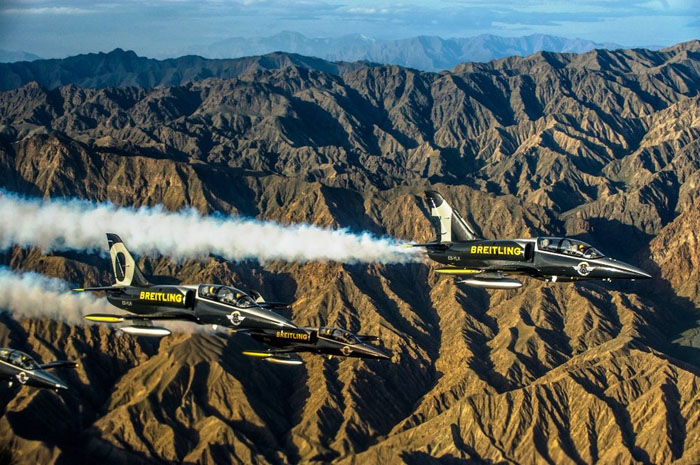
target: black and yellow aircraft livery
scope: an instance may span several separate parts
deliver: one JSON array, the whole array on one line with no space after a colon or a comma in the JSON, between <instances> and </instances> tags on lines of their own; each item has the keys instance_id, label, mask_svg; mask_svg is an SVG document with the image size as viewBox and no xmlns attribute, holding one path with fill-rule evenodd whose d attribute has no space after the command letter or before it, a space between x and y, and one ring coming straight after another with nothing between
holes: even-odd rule
<instances>
[{"instance_id":1,"label":"black and yellow aircraft livery","mask_svg":"<svg viewBox=\"0 0 700 465\"><path fill-rule=\"evenodd\" d=\"M293 330L282 329L278 330L246 330L245 332L255 339L271 347L269 350L260 352L252 351L243 352L245 355L264 358L267 362L290 365L299 365L303 362L295 353L300 352L307 352L326 355L330 358L336 356L381 359L387 359L391 357L383 351L370 345L366 341L377 340L377 336L357 335L342 329L327 327L299 327Z\"/></svg>"},{"instance_id":2,"label":"black and yellow aircraft livery","mask_svg":"<svg viewBox=\"0 0 700 465\"><path fill-rule=\"evenodd\" d=\"M523 286L520 280L506 277L506 275L525 275L544 280L566 282L585 280L646 279L652 277L639 268L607 257L590 245L578 240L564 237L546 237L496 240L480 238L474 229L451 208L439 193L427 190L426 198L431 214L436 220L439 238L436 242L410 245L425 248L430 258L447 266L436 270L438 273L459 276L458 282L474 287L500 289L513 289Z\"/></svg>"},{"instance_id":3,"label":"black and yellow aircraft livery","mask_svg":"<svg viewBox=\"0 0 700 465\"><path fill-rule=\"evenodd\" d=\"M105 291L111 304L130 313L127 314L91 314L84 317L89 320L104 323L121 323L127 321L133 323L119 328L123 332L136 335L149 336L165 336L171 334L167 328L154 326L152 321L165 321L182 320L199 324L219 326L236 330L245 329L294 329L298 327L288 319L275 313L270 309L287 307L286 304L267 302L256 292L247 293L233 287L211 284L189 285L152 285L145 278L118 235L107 233L110 256L116 281L112 286L75 289L77 291Z\"/></svg>"},{"instance_id":4,"label":"black and yellow aircraft livery","mask_svg":"<svg viewBox=\"0 0 700 465\"><path fill-rule=\"evenodd\" d=\"M77 363L70 361L57 361L45 364L40 364L27 354L18 350L6 348L0 348L0 380L8 381L10 387L17 381L21 385L47 389L51 389L56 391L68 389L67 385L61 380L55 376L47 372L46 370L58 368L75 368Z\"/></svg>"}]
</instances>

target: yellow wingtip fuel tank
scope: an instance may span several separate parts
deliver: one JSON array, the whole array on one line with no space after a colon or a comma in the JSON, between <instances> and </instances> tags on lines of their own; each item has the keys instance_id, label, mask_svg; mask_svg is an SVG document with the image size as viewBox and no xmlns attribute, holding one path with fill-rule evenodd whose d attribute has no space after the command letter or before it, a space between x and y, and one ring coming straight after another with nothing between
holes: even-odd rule
<instances>
[{"instance_id":1,"label":"yellow wingtip fuel tank","mask_svg":"<svg viewBox=\"0 0 700 465\"><path fill-rule=\"evenodd\" d=\"M480 270L471 269L451 268L439 268L434 271L439 274L458 275L465 275L476 274L480 272Z\"/></svg>"},{"instance_id":2,"label":"yellow wingtip fuel tank","mask_svg":"<svg viewBox=\"0 0 700 465\"><path fill-rule=\"evenodd\" d=\"M117 315L95 314L89 314L84 316L85 319L96 322L105 323L120 323L126 320L122 317Z\"/></svg>"},{"instance_id":3,"label":"yellow wingtip fuel tank","mask_svg":"<svg viewBox=\"0 0 700 465\"><path fill-rule=\"evenodd\" d=\"M266 352L258 352L248 351L244 351L243 354L247 356L266 358L273 356L271 355L273 354Z\"/></svg>"}]
</instances>

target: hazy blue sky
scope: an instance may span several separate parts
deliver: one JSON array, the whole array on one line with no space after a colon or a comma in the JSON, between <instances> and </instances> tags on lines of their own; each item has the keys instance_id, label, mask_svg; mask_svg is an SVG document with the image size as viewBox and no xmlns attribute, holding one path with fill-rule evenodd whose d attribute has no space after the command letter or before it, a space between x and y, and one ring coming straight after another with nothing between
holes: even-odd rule
<instances>
[{"instance_id":1,"label":"hazy blue sky","mask_svg":"<svg viewBox=\"0 0 700 465\"><path fill-rule=\"evenodd\" d=\"M334 0L147 0L92 0L0 0L0 49L27 51L45 57L55 57L94 51L107 51L118 47L135 50L139 54L157 57L176 55L229 37L266 36L286 30L300 32L309 37L332 37L353 33L388 39L412 37L418 35L437 35L443 37L467 37L485 33L512 36L542 33L629 45L667 45L700 37L700 0L557 0L545 1L523 0L451 0L442 2L413 0L394 2L379 0L338 1Z\"/></svg>"}]
</instances>

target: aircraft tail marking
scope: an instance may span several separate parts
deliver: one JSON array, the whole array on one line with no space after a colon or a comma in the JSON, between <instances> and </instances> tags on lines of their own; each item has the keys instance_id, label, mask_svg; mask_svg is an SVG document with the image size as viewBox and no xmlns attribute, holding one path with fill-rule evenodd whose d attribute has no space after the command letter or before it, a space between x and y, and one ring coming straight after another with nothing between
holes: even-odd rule
<instances>
[{"instance_id":1,"label":"aircraft tail marking","mask_svg":"<svg viewBox=\"0 0 700 465\"><path fill-rule=\"evenodd\" d=\"M457 242L463 242L480 239L472 226L467 222L455 211L451 207L438 192L432 191L426 191L426 200L430 209L431 216L437 219L438 227L438 241L442 243Z\"/></svg>"},{"instance_id":2,"label":"aircraft tail marking","mask_svg":"<svg viewBox=\"0 0 700 465\"><path fill-rule=\"evenodd\" d=\"M146 287L150 285L139 268L131 255L118 235L111 233L107 233L107 238L109 246L109 251L115 277L117 286L131 286Z\"/></svg>"}]
</instances>

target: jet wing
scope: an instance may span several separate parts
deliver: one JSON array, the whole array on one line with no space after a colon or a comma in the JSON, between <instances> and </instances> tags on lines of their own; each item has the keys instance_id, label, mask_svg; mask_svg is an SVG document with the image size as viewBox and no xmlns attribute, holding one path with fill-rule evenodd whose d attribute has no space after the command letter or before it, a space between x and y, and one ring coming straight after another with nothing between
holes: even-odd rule
<instances>
[{"instance_id":1,"label":"jet wing","mask_svg":"<svg viewBox=\"0 0 700 465\"><path fill-rule=\"evenodd\" d=\"M294 352L294 349L275 349L277 350L261 351L244 351L243 354L247 356L261 358L267 361L267 362L284 365L299 365L303 364L303 360Z\"/></svg>"},{"instance_id":2,"label":"jet wing","mask_svg":"<svg viewBox=\"0 0 700 465\"><path fill-rule=\"evenodd\" d=\"M160 314L137 315L125 314L89 314L84 316L85 319L96 322L103 323L120 323L126 321L144 321L142 322L153 320L181 320L196 321L194 315L187 313L162 313Z\"/></svg>"},{"instance_id":3,"label":"jet wing","mask_svg":"<svg viewBox=\"0 0 700 465\"><path fill-rule=\"evenodd\" d=\"M40 368L46 370L46 369L63 368L75 368L78 366L78 362L68 361L56 361L48 363L39 365Z\"/></svg>"}]
</instances>

